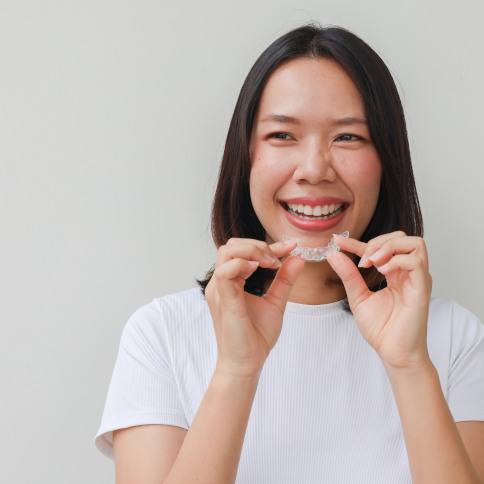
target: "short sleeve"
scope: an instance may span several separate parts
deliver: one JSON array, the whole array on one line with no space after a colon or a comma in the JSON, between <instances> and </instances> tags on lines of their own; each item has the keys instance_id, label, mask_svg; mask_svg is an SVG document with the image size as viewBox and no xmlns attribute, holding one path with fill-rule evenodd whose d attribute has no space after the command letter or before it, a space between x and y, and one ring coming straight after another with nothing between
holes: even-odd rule
<instances>
[{"instance_id":1,"label":"short sleeve","mask_svg":"<svg viewBox=\"0 0 484 484\"><path fill-rule=\"evenodd\" d=\"M112 459L113 430L142 424L168 424L188 429L187 421L181 404L171 363L170 349L159 300L155 300L137 309L129 318L123 329L116 359L109 387L100 426L95 437L95 445L103 454Z\"/></svg>"},{"instance_id":2,"label":"short sleeve","mask_svg":"<svg viewBox=\"0 0 484 484\"><path fill-rule=\"evenodd\" d=\"M484 421L484 324L474 313L453 301L452 310L452 338L448 384L448 404L455 422L472 420Z\"/></svg>"}]
</instances>

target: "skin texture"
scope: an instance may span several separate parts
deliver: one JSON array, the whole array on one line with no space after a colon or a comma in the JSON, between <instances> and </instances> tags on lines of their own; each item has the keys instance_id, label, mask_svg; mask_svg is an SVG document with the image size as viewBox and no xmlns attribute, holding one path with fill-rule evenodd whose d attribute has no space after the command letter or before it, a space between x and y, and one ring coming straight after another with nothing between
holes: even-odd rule
<instances>
[{"instance_id":1,"label":"skin texture","mask_svg":"<svg viewBox=\"0 0 484 484\"><path fill-rule=\"evenodd\" d=\"M266 242L282 240L282 236L297 237L304 245L312 247L328 244L333 232L340 233L348 229L351 237L358 239L363 233L371 219L377 203L381 179L381 163L372 141L366 124L335 125L333 120L345 117L365 118L362 98L350 78L338 64L328 59L299 58L291 60L279 66L269 79L263 91L254 122L250 145L251 166L250 183L251 200L255 211L267 234ZM341 222L332 228L322 232L311 232L298 229L288 222L279 201L299 196L337 196L350 203ZM306 263L289 296L289 301L306 304L322 304L336 301L345 297L345 292L332 268L326 261L316 263ZM262 121L272 113L289 115L299 119L301 124ZM284 133L274 136L275 132Z\"/></svg>"}]
</instances>

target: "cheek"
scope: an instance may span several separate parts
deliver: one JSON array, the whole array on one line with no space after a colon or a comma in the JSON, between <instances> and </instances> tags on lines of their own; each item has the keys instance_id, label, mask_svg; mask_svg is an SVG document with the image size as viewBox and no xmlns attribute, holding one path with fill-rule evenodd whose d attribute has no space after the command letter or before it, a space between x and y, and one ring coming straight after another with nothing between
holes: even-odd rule
<instances>
[{"instance_id":1,"label":"cheek","mask_svg":"<svg viewBox=\"0 0 484 484\"><path fill-rule=\"evenodd\" d=\"M341 175L344 176L346 183L351 187L354 192L362 195L369 199L373 199L378 196L381 178L381 163L375 150L370 150L349 154L340 162Z\"/></svg>"},{"instance_id":2,"label":"cheek","mask_svg":"<svg viewBox=\"0 0 484 484\"><path fill-rule=\"evenodd\" d=\"M370 193L378 189L380 185L381 173L381 166L378 160L373 159L364 161L360 165L354 176L356 181L366 188Z\"/></svg>"},{"instance_id":3,"label":"cheek","mask_svg":"<svg viewBox=\"0 0 484 484\"><path fill-rule=\"evenodd\" d=\"M272 172L277 173L282 171L285 165L287 165L282 154L276 150L260 145L262 146L256 146L252 160L252 166L261 172Z\"/></svg>"},{"instance_id":4,"label":"cheek","mask_svg":"<svg viewBox=\"0 0 484 484\"><path fill-rule=\"evenodd\" d=\"M269 200L273 199L275 194L279 189L287 180L287 178L290 174L290 166L269 153L264 154L260 152L255 154L252 162L250 176L250 191L253 205L256 206L258 200Z\"/></svg>"}]
</instances>

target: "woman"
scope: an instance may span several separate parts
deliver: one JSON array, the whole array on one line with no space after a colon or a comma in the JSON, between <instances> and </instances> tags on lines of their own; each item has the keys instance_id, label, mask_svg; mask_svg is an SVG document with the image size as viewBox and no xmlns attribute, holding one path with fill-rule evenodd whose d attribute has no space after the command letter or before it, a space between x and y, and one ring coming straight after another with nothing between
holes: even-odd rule
<instances>
[{"instance_id":1,"label":"woman","mask_svg":"<svg viewBox=\"0 0 484 484\"><path fill-rule=\"evenodd\" d=\"M138 309L126 323L96 443L101 451L115 459L118 482L280 483L477 483L484 478L484 382L484 328L478 317L455 302L433 298L422 220L413 176L403 110L392 77L380 57L357 36L340 27L323 28L311 24L292 30L275 41L258 58L243 84L229 130L212 211L213 237L218 248L217 261L199 287L160 297ZM341 250L314 264L290 254L297 244L314 247L327 245L333 235L348 230L350 238L334 237Z\"/></svg>"}]
</instances>

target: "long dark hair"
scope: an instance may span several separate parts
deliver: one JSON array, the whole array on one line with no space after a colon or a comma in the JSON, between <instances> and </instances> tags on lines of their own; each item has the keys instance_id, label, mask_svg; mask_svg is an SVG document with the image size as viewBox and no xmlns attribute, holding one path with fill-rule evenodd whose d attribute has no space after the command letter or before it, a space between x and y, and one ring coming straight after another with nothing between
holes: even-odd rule
<instances>
[{"instance_id":1,"label":"long dark hair","mask_svg":"<svg viewBox=\"0 0 484 484\"><path fill-rule=\"evenodd\" d=\"M302 57L333 59L340 65L353 81L362 98L371 138L381 161L382 175L378 201L373 216L360 240L366 242L381 234L402 230L408 235L423 236L423 222L414 179L404 114L396 86L386 65L374 50L356 35L341 27L323 27L313 22L292 30L275 40L258 58L248 74L240 91L228 131L211 213L211 226L213 238L217 249L233 237L266 240L266 233L255 213L250 199L249 186L250 161L249 146L254 118L263 89L273 71L283 62ZM261 296L275 276L275 270L259 267L246 281L244 288L247 292ZM386 279L374 268L359 269L371 291L386 287ZM203 295L215 269L215 263L202 280L195 279L201 288ZM344 302L344 309L351 312L346 298ZM357 256L351 254L352 260L360 260Z\"/></svg>"}]
</instances>

